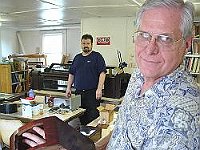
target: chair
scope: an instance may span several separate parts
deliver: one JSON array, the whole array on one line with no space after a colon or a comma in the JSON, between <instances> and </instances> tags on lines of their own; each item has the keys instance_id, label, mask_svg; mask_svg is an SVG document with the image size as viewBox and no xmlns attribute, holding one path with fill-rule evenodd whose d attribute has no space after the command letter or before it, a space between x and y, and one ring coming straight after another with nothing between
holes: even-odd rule
<instances>
[{"instance_id":1,"label":"chair","mask_svg":"<svg viewBox=\"0 0 200 150\"><path fill-rule=\"evenodd\" d=\"M5 146L9 147L10 141L10 137L14 132L15 131L24 124L19 120L12 120L0 119L0 132L2 145L7 145Z\"/></svg>"},{"instance_id":2,"label":"chair","mask_svg":"<svg viewBox=\"0 0 200 150\"><path fill-rule=\"evenodd\" d=\"M22 150L40 150L38 149L47 150L65 149L70 150L95 150L95 146L92 140L91 140L87 137L83 135L75 129L61 120L54 116L53 116L41 119L30 122L21 127L15 132L12 135L10 139L10 150L17 150L15 149ZM45 133L46 141L45 143L32 148L28 147L25 143L22 142L24 138L20 135L25 132L35 132L31 129L35 126L38 126L44 129Z\"/></svg>"}]
</instances>

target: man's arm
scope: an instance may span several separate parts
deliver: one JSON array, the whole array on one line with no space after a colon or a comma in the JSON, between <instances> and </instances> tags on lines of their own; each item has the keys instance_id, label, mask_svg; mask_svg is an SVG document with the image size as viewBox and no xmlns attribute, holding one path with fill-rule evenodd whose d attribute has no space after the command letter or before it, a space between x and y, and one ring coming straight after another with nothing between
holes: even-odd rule
<instances>
[{"instance_id":1,"label":"man's arm","mask_svg":"<svg viewBox=\"0 0 200 150\"><path fill-rule=\"evenodd\" d=\"M106 73L105 72L101 72L100 76L99 74L99 79L98 86L96 92L96 99L101 99L102 95L102 91L105 79L106 75Z\"/></svg>"},{"instance_id":2,"label":"man's arm","mask_svg":"<svg viewBox=\"0 0 200 150\"><path fill-rule=\"evenodd\" d=\"M38 136L34 134L26 132L21 135L27 139L24 139L24 142L32 147L33 147L37 146L46 142L45 138L45 134L44 130L38 127L33 127L33 130L37 132L35 133L38 133L41 137ZM107 145L111 136L111 132L112 133L111 131L109 134L101 139L95 143L95 146L96 150L106 150Z\"/></svg>"},{"instance_id":3,"label":"man's arm","mask_svg":"<svg viewBox=\"0 0 200 150\"><path fill-rule=\"evenodd\" d=\"M74 80L74 75L70 74L69 75L67 83L66 96L67 98L71 97L71 90L72 84Z\"/></svg>"}]
</instances>

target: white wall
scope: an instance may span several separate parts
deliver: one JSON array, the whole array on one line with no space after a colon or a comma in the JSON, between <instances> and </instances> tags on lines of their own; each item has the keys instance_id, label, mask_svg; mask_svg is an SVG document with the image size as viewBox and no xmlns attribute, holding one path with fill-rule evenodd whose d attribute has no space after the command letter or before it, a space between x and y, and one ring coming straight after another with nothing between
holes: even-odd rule
<instances>
[{"instance_id":1,"label":"white wall","mask_svg":"<svg viewBox=\"0 0 200 150\"><path fill-rule=\"evenodd\" d=\"M26 54L36 53L39 51L37 50L39 47L41 53L42 51L42 34L45 33L51 33L55 31L21 31L20 30L19 34L21 38L24 48ZM66 43L64 43L63 48L64 48L63 53L68 53L70 54L70 58L71 60L74 56L76 54L80 52L80 28L71 28L63 30L66 34L66 38L65 39Z\"/></svg>"},{"instance_id":2,"label":"white wall","mask_svg":"<svg viewBox=\"0 0 200 150\"><path fill-rule=\"evenodd\" d=\"M66 42L67 47L66 51L70 54L70 59L73 59L75 55L81 52L80 41L81 37L81 33L80 28L70 28L68 29L67 30L67 38L66 36L67 44Z\"/></svg>"},{"instance_id":3,"label":"white wall","mask_svg":"<svg viewBox=\"0 0 200 150\"><path fill-rule=\"evenodd\" d=\"M26 54L30 54L35 53L37 52L37 48L39 48L41 51L42 45L42 40L41 42L42 37L41 36L41 32L39 31L20 31L19 33L18 31L20 38L21 36L21 41L24 48L25 55Z\"/></svg>"},{"instance_id":4,"label":"white wall","mask_svg":"<svg viewBox=\"0 0 200 150\"><path fill-rule=\"evenodd\" d=\"M16 35L16 30L12 29L1 29L0 33L0 37L1 43L0 41L1 45L0 43L1 47L1 54L0 56L3 57L8 57L8 55L18 52L18 41Z\"/></svg>"},{"instance_id":5,"label":"white wall","mask_svg":"<svg viewBox=\"0 0 200 150\"><path fill-rule=\"evenodd\" d=\"M100 52L103 56L106 62L106 65L114 66L118 66L119 62L118 63L117 50L120 50L122 54L122 59L129 64L129 67L133 67L135 65L134 56L134 52L133 48L132 37L134 30L134 18L128 17L119 17L117 18L88 18L82 19L81 25L81 29L82 33L83 34L87 33L93 35L94 39L94 43L93 48L96 51ZM109 45L96 45L96 37L106 36L110 37L111 44Z\"/></svg>"}]
</instances>

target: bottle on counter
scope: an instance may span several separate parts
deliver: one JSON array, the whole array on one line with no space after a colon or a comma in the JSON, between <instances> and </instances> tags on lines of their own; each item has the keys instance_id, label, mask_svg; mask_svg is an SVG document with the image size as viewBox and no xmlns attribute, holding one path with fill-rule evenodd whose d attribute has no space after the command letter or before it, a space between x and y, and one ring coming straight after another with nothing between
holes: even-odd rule
<instances>
[{"instance_id":1,"label":"bottle on counter","mask_svg":"<svg viewBox=\"0 0 200 150\"><path fill-rule=\"evenodd\" d=\"M35 95L33 90L31 88L28 93L28 97L33 98L34 100Z\"/></svg>"}]
</instances>

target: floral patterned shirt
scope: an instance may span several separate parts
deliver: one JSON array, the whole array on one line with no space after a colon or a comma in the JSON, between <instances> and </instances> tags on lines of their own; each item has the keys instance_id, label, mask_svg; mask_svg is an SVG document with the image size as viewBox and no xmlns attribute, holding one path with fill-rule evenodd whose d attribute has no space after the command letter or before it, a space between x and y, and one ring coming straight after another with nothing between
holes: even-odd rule
<instances>
[{"instance_id":1,"label":"floral patterned shirt","mask_svg":"<svg viewBox=\"0 0 200 150\"><path fill-rule=\"evenodd\" d=\"M117 120L109 143L106 150L130 150L134 149L141 150L200 150L200 90L194 82L192 77L186 73L181 66L172 73L162 78L159 82L154 85L141 96L140 93L144 80L143 76L141 74L138 69L132 74L124 99L120 108Z\"/></svg>"}]
</instances>

